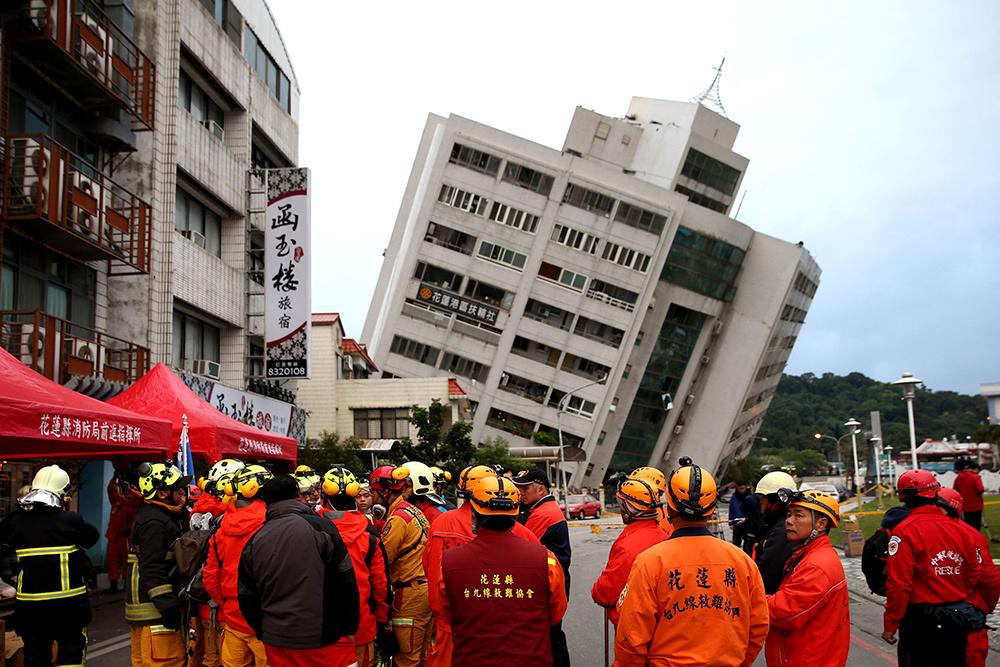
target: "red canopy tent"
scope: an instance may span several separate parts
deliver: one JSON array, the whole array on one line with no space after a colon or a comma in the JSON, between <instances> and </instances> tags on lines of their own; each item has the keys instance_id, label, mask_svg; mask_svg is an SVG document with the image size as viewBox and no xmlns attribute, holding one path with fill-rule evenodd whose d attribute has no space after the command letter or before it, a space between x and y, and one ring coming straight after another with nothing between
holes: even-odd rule
<instances>
[{"instance_id":1,"label":"red canopy tent","mask_svg":"<svg viewBox=\"0 0 1000 667\"><path fill-rule=\"evenodd\" d=\"M178 443L183 426L183 415L187 415L188 433L192 455L214 462L229 457L245 459L273 459L294 462L297 456L298 443L295 439L258 429L226 416L196 394L174 373L161 362L127 389L107 402L112 405L172 421L174 441Z\"/></svg>"},{"instance_id":2,"label":"red canopy tent","mask_svg":"<svg viewBox=\"0 0 1000 667\"><path fill-rule=\"evenodd\" d=\"M169 421L123 409L86 396L51 381L30 368L5 350L0 349L0 457L5 459L26 458L159 458L171 456L177 449Z\"/></svg>"}]
</instances>

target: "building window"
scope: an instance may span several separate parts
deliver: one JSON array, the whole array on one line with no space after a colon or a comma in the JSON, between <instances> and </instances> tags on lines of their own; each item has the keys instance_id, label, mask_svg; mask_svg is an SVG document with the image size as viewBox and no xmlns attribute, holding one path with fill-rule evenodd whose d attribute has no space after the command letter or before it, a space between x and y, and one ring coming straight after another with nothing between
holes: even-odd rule
<instances>
[{"instance_id":1,"label":"building window","mask_svg":"<svg viewBox=\"0 0 1000 667\"><path fill-rule=\"evenodd\" d=\"M176 367L184 367L184 360L208 360L218 363L220 359L220 346L221 330L214 326L186 313L175 310L173 314L172 364Z\"/></svg>"},{"instance_id":2,"label":"building window","mask_svg":"<svg viewBox=\"0 0 1000 667\"><path fill-rule=\"evenodd\" d=\"M608 218L615 203L615 199L611 197L572 183L567 186L562 202L601 215Z\"/></svg>"},{"instance_id":3,"label":"building window","mask_svg":"<svg viewBox=\"0 0 1000 667\"><path fill-rule=\"evenodd\" d=\"M468 255L472 254L477 238L460 231L435 222L429 222L425 237L425 241Z\"/></svg>"},{"instance_id":4,"label":"building window","mask_svg":"<svg viewBox=\"0 0 1000 667\"><path fill-rule=\"evenodd\" d=\"M208 121L214 122L221 130L224 126L224 113L221 107L213 101L209 95L185 72L181 69L180 74L178 93L180 106L189 112L199 122L204 124Z\"/></svg>"},{"instance_id":5,"label":"building window","mask_svg":"<svg viewBox=\"0 0 1000 667\"><path fill-rule=\"evenodd\" d=\"M595 137L599 139L606 140L608 137L610 132L611 126L609 123L603 122L599 122L595 133Z\"/></svg>"},{"instance_id":6,"label":"building window","mask_svg":"<svg viewBox=\"0 0 1000 667\"><path fill-rule=\"evenodd\" d=\"M624 331L607 324L581 316L578 320L574 329L574 334L617 348L619 347L623 337Z\"/></svg>"},{"instance_id":7,"label":"building window","mask_svg":"<svg viewBox=\"0 0 1000 667\"><path fill-rule=\"evenodd\" d=\"M469 279L464 295L489 305L498 306L506 310L510 309L515 294L498 287L477 280Z\"/></svg>"},{"instance_id":8,"label":"building window","mask_svg":"<svg viewBox=\"0 0 1000 667\"><path fill-rule=\"evenodd\" d=\"M255 71L281 105L287 112L291 113L290 92L290 83L288 78L281 70L274 59L260 42L257 36L247 24L244 29L244 55L251 68Z\"/></svg>"},{"instance_id":9,"label":"building window","mask_svg":"<svg viewBox=\"0 0 1000 667\"><path fill-rule=\"evenodd\" d=\"M485 152L456 143L454 143L449 162L468 168L475 171L493 176L498 175L501 159Z\"/></svg>"},{"instance_id":10,"label":"building window","mask_svg":"<svg viewBox=\"0 0 1000 667\"><path fill-rule=\"evenodd\" d=\"M524 311L524 316L531 319L539 321L562 330L569 330L576 314L546 303L529 298Z\"/></svg>"},{"instance_id":11,"label":"building window","mask_svg":"<svg viewBox=\"0 0 1000 667\"><path fill-rule=\"evenodd\" d=\"M494 221L532 234L536 231L539 220L539 216L532 214L523 211L498 202L494 202L489 214L489 219Z\"/></svg>"},{"instance_id":12,"label":"building window","mask_svg":"<svg viewBox=\"0 0 1000 667\"><path fill-rule=\"evenodd\" d=\"M443 355L440 370L449 372L459 376L466 377L477 382L483 382L487 377L491 367L446 351Z\"/></svg>"},{"instance_id":13,"label":"building window","mask_svg":"<svg viewBox=\"0 0 1000 667\"><path fill-rule=\"evenodd\" d=\"M548 175L530 168L508 161L504 173L502 180L543 195L547 197L550 193L554 182L554 178Z\"/></svg>"},{"instance_id":14,"label":"building window","mask_svg":"<svg viewBox=\"0 0 1000 667\"><path fill-rule=\"evenodd\" d=\"M223 30L234 44L239 48L241 44L242 24L242 16L229 0L201 0L201 3L212 16L217 25Z\"/></svg>"},{"instance_id":15,"label":"building window","mask_svg":"<svg viewBox=\"0 0 1000 667\"><path fill-rule=\"evenodd\" d=\"M694 149L690 149L680 174L727 195L733 195L741 172L725 164Z\"/></svg>"},{"instance_id":16,"label":"building window","mask_svg":"<svg viewBox=\"0 0 1000 667\"><path fill-rule=\"evenodd\" d=\"M582 275L547 262L542 262L538 274L539 278L554 282L577 292L582 292L587 282L587 277Z\"/></svg>"},{"instance_id":17,"label":"building window","mask_svg":"<svg viewBox=\"0 0 1000 667\"><path fill-rule=\"evenodd\" d=\"M426 283L452 291L459 291L463 280L463 276L447 269L446 269L422 262L418 262L416 271L414 277Z\"/></svg>"},{"instance_id":18,"label":"building window","mask_svg":"<svg viewBox=\"0 0 1000 667\"><path fill-rule=\"evenodd\" d=\"M219 214L179 186L176 188L175 211L175 229L188 239L216 256L221 256L221 234L222 220Z\"/></svg>"},{"instance_id":19,"label":"building window","mask_svg":"<svg viewBox=\"0 0 1000 667\"><path fill-rule=\"evenodd\" d=\"M543 403L550 387L541 383L533 381L527 378L505 372L502 375L499 389L511 393L518 395L538 403Z\"/></svg>"},{"instance_id":20,"label":"building window","mask_svg":"<svg viewBox=\"0 0 1000 667\"><path fill-rule=\"evenodd\" d=\"M682 227L676 233L661 275L661 279L681 286L703 295L729 302L735 297L736 290L735 281L746 252L737 247Z\"/></svg>"},{"instance_id":21,"label":"building window","mask_svg":"<svg viewBox=\"0 0 1000 667\"><path fill-rule=\"evenodd\" d=\"M638 300L639 294L633 291L595 278L591 283L586 295L590 298L595 300L602 301L616 307L630 312L633 311Z\"/></svg>"},{"instance_id":22,"label":"building window","mask_svg":"<svg viewBox=\"0 0 1000 667\"><path fill-rule=\"evenodd\" d=\"M601 258L606 260L643 273L647 271L650 260L649 256L643 253L612 243L607 243L604 248Z\"/></svg>"},{"instance_id":23,"label":"building window","mask_svg":"<svg viewBox=\"0 0 1000 667\"><path fill-rule=\"evenodd\" d=\"M440 192L438 201L452 207L480 216L485 216L488 208L489 200L477 194L451 186L444 184Z\"/></svg>"},{"instance_id":24,"label":"building window","mask_svg":"<svg viewBox=\"0 0 1000 667\"><path fill-rule=\"evenodd\" d=\"M390 350L392 352L427 365L433 366L436 364L440 350L431 346L396 335L393 338Z\"/></svg>"},{"instance_id":25,"label":"building window","mask_svg":"<svg viewBox=\"0 0 1000 667\"><path fill-rule=\"evenodd\" d=\"M41 311L82 327L93 328L95 321L96 272L87 266L74 262L63 256L45 250L12 234L5 234L3 242L2 276L0 280L0 310ZM70 334L91 339L91 332L70 326Z\"/></svg>"},{"instance_id":26,"label":"building window","mask_svg":"<svg viewBox=\"0 0 1000 667\"><path fill-rule=\"evenodd\" d=\"M591 419L596 409L596 404L591 401L587 400L572 394L564 407L564 412ZM553 389L547 404L552 407L558 407L559 403L565 396L567 392Z\"/></svg>"},{"instance_id":27,"label":"building window","mask_svg":"<svg viewBox=\"0 0 1000 667\"><path fill-rule=\"evenodd\" d=\"M395 439L409 436L409 410L405 408L382 408L380 409L353 409L354 425L354 435L361 439Z\"/></svg>"},{"instance_id":28,"label":"building window","mask_svg":"<svg viewBox=\"0 0 1000 667\"><path fill-rule=\"evenodd\" d=\"M522 272L527 259L527 255L515 251L483 240L480 246L478 254L480 258L495 262L520 272Z\"/></svg>"},{"instance_id":29,"label":"building window","mask_svg":"<svg viewBox=\"0 0 1000 667\"><path fill-rule=\"evenodd\" d=\"M809 279L805 274L800 271L797 275L796 279L793 285L794 289L802 293L811 298L813 297L817 289L816 283Z\"/></svg>"},{"instance_id":30,"label":"building window","mask_svg":"<svg viewBox=\"0 0 1000 667\"><path fill-rule=\"evenodd\" d=\"M698 205L723 214L727 213L729 206L724 203L680 185L675 185L675 191L687 197L693 203Z\"/></svg>"},{"instance_id":31,"label":"building window","mask_svg":"<svg viewBox=\"0 0 1000 667\"><path fill-rule=\"evenodd\" d=\"M619 222L638 229L650 232L657 235L661 234L666 225L666 217L662 215L622 202L617 209L614 221Z\"/></svg>"},{"instance_id":32,"label":"building window","mask_svg":"<svg viewBox=\"0 0 1000 667\"><path fill-rule=\"evenodd\" d=\"M598 243L597 237L592 234L574 229L561 224L554 225L550 240L554 242L580 251L592 255L596 254Z\"/></svg>"}]
</instances>

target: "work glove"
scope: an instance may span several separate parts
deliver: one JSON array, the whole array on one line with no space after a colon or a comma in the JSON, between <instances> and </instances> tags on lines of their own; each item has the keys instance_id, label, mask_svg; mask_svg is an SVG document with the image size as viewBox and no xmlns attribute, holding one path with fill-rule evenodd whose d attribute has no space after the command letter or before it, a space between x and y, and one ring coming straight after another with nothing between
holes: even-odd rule
<instances>
[{"instance_id":1,"label":"work glove","mask_svg":"<svg viewBox=\"0 0 1000 667\"><path fill-rule=\"evenodd\" d=\"M162 620L162 625L169 630L179 630L182 624L181 613L180 607L171 607L161 612Z\"/></svg>"},{"instance_id":2,"label":"work glove","mask_svg":"<svg viewBox=\"0 0 1000 667\"><path fill-rule=\"evenodd\" d=\"M375 642L378 652L381 657L386 664L391 664L392 657L400 650L400 646L393 632L391 620L379 626Z\"/></svg>"}]
</instances>

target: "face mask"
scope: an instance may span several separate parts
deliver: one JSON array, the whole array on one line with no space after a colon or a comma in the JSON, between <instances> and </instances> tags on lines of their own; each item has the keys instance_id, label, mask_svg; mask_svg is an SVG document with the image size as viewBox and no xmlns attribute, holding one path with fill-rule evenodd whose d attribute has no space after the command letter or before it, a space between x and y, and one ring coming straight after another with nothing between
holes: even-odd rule
<instances>
[{"instance_id":1,"label":"face mask","mask_svg":"<svg viewBox=\"0 0 1000 667\"><path fill-rule=\"evenodd\" d=\"M378 504L374 504L371 509L372 515L374 519L380 521L384 519L387 511L385 506Z\"/></svg>"}]
</instances>

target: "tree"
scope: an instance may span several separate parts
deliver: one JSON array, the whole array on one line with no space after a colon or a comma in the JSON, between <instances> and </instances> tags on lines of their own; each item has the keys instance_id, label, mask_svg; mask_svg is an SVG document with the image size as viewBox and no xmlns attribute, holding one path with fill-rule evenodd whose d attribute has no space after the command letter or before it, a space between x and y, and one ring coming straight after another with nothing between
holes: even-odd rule
<instances>
[{"instance_id":1,"label":"tree","mask_svg":"<svg viewBox=\"0 0 1000 667\"><path fill-rule=\"evenodd\" d=\"M484 465L489 466L502 465L513 470L523 470L528 468L528 463L522 459L510 455L507 440L502 437L487 437L475 450L472 460L475 465Z\"/></svg>"},{"instance_id":2,"label":"tree","mask_svg":"<svg viewBox=\"0 0 1000 667\"><path fill-rule=\"evenodd\" d=\"M325 431L320 434L320 438L309 440L306 445L299 450L297 462L301 465L308 465L322 475L336 464L342 464L357 476L364 477L367 473L367 467L360 458L361 440L353 435L341 442L338 434Z\"/></svg>"},{"instance_id":3,"label":"tree","mask_svg":"<svg viewBox=\"0 0 1000 667\"><path fill-rule=\"evenodd\" d=\"M463 470L472 458L475 448L469 435L472 430L472 423L463 421L454 422L446 431L444 427L445 412L450 409L441 403L439 399L433 399L431 405L426 408L414 405L408 420L417 429L417 440L415 444L408 436L400 439L401 451L406 461L421 461L429 466L439 466L448 470Z\"/></svg>"}]
</instances>

